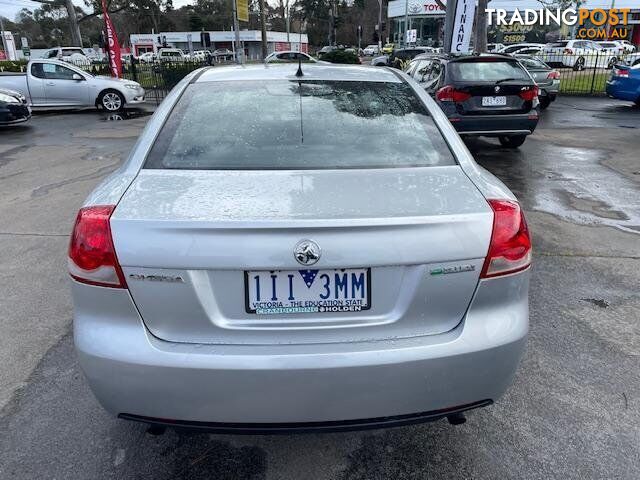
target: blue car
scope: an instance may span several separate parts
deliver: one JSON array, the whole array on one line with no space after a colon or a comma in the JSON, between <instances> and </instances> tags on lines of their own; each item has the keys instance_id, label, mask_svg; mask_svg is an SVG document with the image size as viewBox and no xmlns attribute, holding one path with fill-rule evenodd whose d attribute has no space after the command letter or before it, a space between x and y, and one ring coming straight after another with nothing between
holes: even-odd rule
<instances>
[{"instance_id":1,"label":"blue car","mask_svg":"<svg viewBox=\"0 0 640 480\"><path fill-rule=\"evenodd\" d=\"M611 97L622 100L632 101L640 106L640 64L632 66L617 65L612 69L611 76L606 85L606 93Z\"/></svg>"}]
</instances>

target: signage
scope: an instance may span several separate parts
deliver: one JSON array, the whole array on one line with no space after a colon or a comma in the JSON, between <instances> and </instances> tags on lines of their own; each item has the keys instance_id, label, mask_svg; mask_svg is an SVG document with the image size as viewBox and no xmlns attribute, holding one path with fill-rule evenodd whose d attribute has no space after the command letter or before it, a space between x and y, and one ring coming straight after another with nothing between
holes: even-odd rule
<instances>
[{"instance_id":1,"label":"signage","mask_svg":"<svg viewBox=\"0 0 640 480\"><path fill-rule=\"evenodd\" d=\"M248 0L235 0L236 2L236 8L238 22L239 21L249 22Z\"/></svg>"},{"instance_id":2,"label":"signage","mask_svg":"<svg viewBox=\"0 0 640 480\"><path fill-rule=\"evenodd\" d=\"M417 30L415 29L411 29L406 31L406 43L416 43L417 39Z\"/></svg>"},{"instance_id":3,"label":"signage","mask_svg":"<svg viewBox=\"0 0 640 480\"><path fill-rule=\"evenodd\" d=\"M408 16L427 15L438 15L442 16L445 14L445 10L434 0L425 0L421 1L417 0L393 0L388 3L388 18L401 17L405 16L405 5Z\"/></svg>"},{"instance_id":4,"label":"signage","mask_svg":"<svg viewBox=\"0 0 640 480\"><path fill-rule=\"evenodd\" d=\"M475 0L458 0L457 2L453 25L454 26L451 39L451 53L455 54L468 53L471 37L476 5L475 4Z\"/></svg>"},{"instance_id":5,"label":"signage","mask_svg":"<svg viewBox=\"0 0 640 480\"><path fill-rule=\"evenodd\" d=\"M110 70L112 77L120 78L122 71L122 65L120 47L115 30L107 10L106 0L102 0L103 15L105 23L106 42L107 44Z\"/></svg>"}]
</instances>

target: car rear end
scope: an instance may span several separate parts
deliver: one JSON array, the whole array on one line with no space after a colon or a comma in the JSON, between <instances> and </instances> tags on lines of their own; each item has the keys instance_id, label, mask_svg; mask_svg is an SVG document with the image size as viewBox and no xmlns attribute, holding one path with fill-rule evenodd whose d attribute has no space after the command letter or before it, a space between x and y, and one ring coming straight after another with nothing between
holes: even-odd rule
<instances>
[{"instance_id":1,"label":"car rear end","mask_svg":"<svg viewBox=\"0 0 640 480\"><path fill-rule=\"evenodd\" d=\"M560 72L553 69L536 57L528 56L515 56L529 73L539 88L538 94L541 105L548 104L556 99L560 86Z\"/></svg>"},{"instance_id":2,"label":"car rear end","mask_svg":"<svg viewBox=\"0 0 640 480\"><path fill-rule=\"evenodd\" d=\"M632 101L640 104L640 64L631 67L626 65L616 64L612 70L609 78L606 84L606 92L608 96L618 99Z\"/></svg>"},{"instance_id":3,"label":"car rear end","mask_svg":"<svg viewBox=\"0 0 640 480\"><path fill-rule=\"evenodd\" d=\"M571 48L571 44L570 41L557 41L546 44L542 51L542 60L549 65L553 67L572 67L574 64L577 57L575 49Z\"/></svg>"},{"instance_id":4,"label":"car rear end","mask_svg":"<svg viewBox=\"0 0 640 480\"><path fill-rule=\"evenodd\" d=\"M456 130L461 135L476 135L502 137L517 136L521 137L533 133L538 123L538 87L528 73L516 59L500 55L493 55L464 57L449 61L446 68L445 85L436 92L436 99Z\"/></svg>"},{"instance_id":5,"label":"car rear end","mask_svg":"<svg viewBox=\"0 0 640 480\"><path fill-rule=\"evenodd\" d=\"M161 107L123 170L94 192L78 216L68 254L74 303L74 334L80 362L94 393L107 410L120 417L154 423L241 432L380 427L433 419L489 404L498 399L510 383L524 347L528 324L528 270L532 249L521 208L505 187L479 171L461 142L427 95L384 69L373 75L365 68L307 66L303 78L295 78L295 67L282 65L283 78L273 79L276 69L240 71L238 78L210 70L184 88L176 105Z\"/></svg>"}]
</instances>

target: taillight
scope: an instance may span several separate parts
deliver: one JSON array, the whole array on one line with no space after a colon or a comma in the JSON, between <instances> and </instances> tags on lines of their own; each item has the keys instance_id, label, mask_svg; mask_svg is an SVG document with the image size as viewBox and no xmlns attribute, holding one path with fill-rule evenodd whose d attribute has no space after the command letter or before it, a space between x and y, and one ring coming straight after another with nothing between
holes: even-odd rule
<instances>
[{"instance_id":1,"label":"taillight","mask_svg":"<svg viewBox=\"0 0 640 480\"><path fill-rule=\"evenodd\" d=\"M567 54L572 55L574 53L572 49L570 48L565 48L564 50L564 54Z\"/></svg>"},{"instance_id":2,"label":"taillight","mask_svg":"<svg viewBox=\"0 0 640 480\"><path fill-rule=\"evenodd\" d=\"M115 208L113 205L102 205L81 208L78 213L71 237L68 255L68 266L70 275L79 282L95 285L117 288L127 288L123 273L118 262L113 244L109 219Z\"/></svg>"},{"instance_id":3,"label":"taillight","mask_svg":"<svg viewBox=\"0 0 640 480\"><path fill-rule=\"evenodd\" d=\"M547 76L547 79L560 79L560 74L559 72L554 70L555 71L551 71Z\"/></svg>"},{"instance_id":4,"label":"taillight","mask_svg":"<svg viewBox=\"0 0 640 480\"><path fill-rule=\"evenodd\" d=\"M614 68L612 72L612 76L622 77L627 78L629 77L629 69L615 68Z\"/></svg>"},{"instance_id":5,"label":"taillight","mask_svg":"<svg viewBox=\"0 0 640 480\"><path fill-rule=\"evenodd\" d=\"M519 92L519 95L523 100L528 101L533 101L538 95L538 89L537 85L532 87L527 87L527 90L522 90L524 91Z\"/></svg>"},{"instance_id":6,"label":"taillight","mask_svg":"<svg viewBox=\"0 0 640 480\"><path fill-rule=\"evenodd\" d=\"M530 236L523 213L518 203L514 201L490 199L488 201L494 213L493 228L488 254L481 273L481 278L488 278L513 273L525 269L531 264L532 252Z\"/></svg>"},{"instance_id":7,"label":"taillight","mask_svg":"<svg viewBox=\"0 0 640 480\"><path fill-rule=\"evenodd\" d=\"M448 85L439 89L436 94L436 100L447 102L448 101L458 103L463 102L468 99L471 98L471 94L456 89L452 86Z\"/></svg>"}]
</instances>

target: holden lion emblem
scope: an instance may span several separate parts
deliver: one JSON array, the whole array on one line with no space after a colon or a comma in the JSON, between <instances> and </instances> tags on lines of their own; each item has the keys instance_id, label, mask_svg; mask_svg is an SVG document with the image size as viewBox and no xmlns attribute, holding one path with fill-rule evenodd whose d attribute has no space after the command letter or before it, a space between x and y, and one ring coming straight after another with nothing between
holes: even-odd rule
<instances>
[{"instance_id":1,"label":"holden lion emblem","mask_svg":"<svg viewBox=\"0 0 640 480\"><path fill-rule=\"evenodd\" d=\"M319 259L321 255L321 250L317 243L311 240L302 240L294 247L294 256L298 263L305 265L312 265L316 263Z\"/></svg>"}]
</instances>

